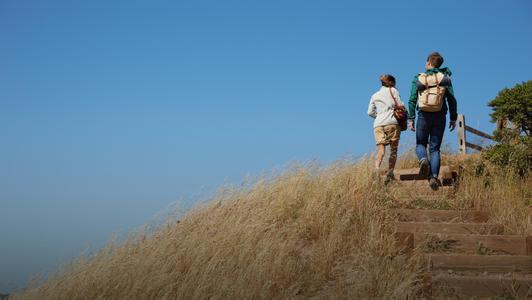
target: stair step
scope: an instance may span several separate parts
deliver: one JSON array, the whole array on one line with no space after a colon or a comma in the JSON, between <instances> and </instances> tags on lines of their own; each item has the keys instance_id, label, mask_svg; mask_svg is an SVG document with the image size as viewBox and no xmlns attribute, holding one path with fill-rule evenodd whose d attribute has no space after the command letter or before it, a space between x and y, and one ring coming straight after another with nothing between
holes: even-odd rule
<instances>
[{"instance_id":1,"label":"stair step","mask_svg":"<svg viewBox=\"0 0 532 300\"><path fill-rule=\"evenodd\" d=\"M492 273L511 273L532 274L532 257L524 255L477 255L455 254L445 255L447 254L430 254L428 257L431 270L440 271L446 271L461 272L465 271L483 273L483 272Z\"/></svg>"},{"instance_id":2,"label":"stair step","mask_svg":"<svg viewBox=\"0 0 532 300\"><path fill-rule=\"evenodd\" d=\"M413 187L424 188L429 186L429 179L427 178L423 179L409 180L399 180L398 176L396 174L395 178L396 180L394 183L394 187L400 188L401 187ZM440 188L445 188L452 189L455 187L451 185L447 185L443 184L445 185L440 186Z\"/></svg>"},{"instance_id":3,"label":"stair step","mask_svg":"<svg viewBox=\"0 0 532 300\"><path fill-rule=\"evenodd\" d=\"M488 214L485 212L469 210L445 210L423 209L394 209L393 212L397 214L400 221L433 222L486 222L489 218Z\"/></svg>"},{"instance_id":4,"label":"stair step","mask_svg":"<svg viewBox=\"0 0 532 300\"><path fill-rule=\"evenodd\" d=\"M444 201L449 198L448 196L443 194L435 195L424 195L414 194L408 195L404 194L406 195L398 195L394 198L397 200L421 200L429 202L431 201L434 202L440 201Z\"/></svg>"},{"instance_id":5,"label":"stair step","mask_svg":"<svg viewBox=\"0 0 532 300\"><path fill-rule=\"evenodd\" d=\"M532 236L506 235L489 235L467 234L445 234L415 233L413 236L413 241L409 242L415 247L422 247L434 252L448 252L472 254L479 254L498 255L502 254L525 255L532 256Z\"/></svg>"},{"instance_id":6,"label":"stair step","mask_svg":"<svg viewBox=\"0 0 532 300\"><path fill-rule=\"evenodd\" d=\"M396 222L397 231L400 232L425 233L459 234L466 234L470 233L477 234L499 234L503 232L503 227L497 224L481 223L454 223L432 222Z\"/></svg>"},{"instance_id":7,"label":"stair step","mask_svg":"<svg viewBox=\"0 0 532 300\"><path fill-rule=\"evenodd\" d=\"M449 210L453 208L448 201L446 197L441 197L439 198L403 198L395 199L395 202L398 207L409 209L434 209Z\"/></svg>"},{"instance_id":8,"label":"stair step","mask_svg":"<svg viewBox=\"0 0 532 300\"><path fill-rule=\"evenodd\" d=\"M437 209L448 210L453 209L449 201L450 197L443 195L435 195L429 196L413 195L409 196L407 195L403 195L399 197L395 197L391 198L399 203L408 204L405 208L418 209Z\"/></svg>"},{"instance_id":9,"label":"stair step","mask_svg":"<svg viewBox=\"0 0 532 300\"><path fill-rule=\"evenodd\" d=\"M410 253L413 251L414 247L414 235L413 233L405 232L396 232L394 236L396 244L402 252L403 251Z\"/></svg>"},{"instance_id":10,"label":"stair step","mask_svg":"<svg viewBox=\"0 0 532 300\"><path fill-rule=\"evenodd\" d=\"M419 168L411 168L409 169L404 169L394 170L394 174L397 180L405 181L416 180L424 180L428 179L419 176ZM440 166L440 172L439 176L440 180L445 181L451 180L457 178L458 175L456 171L451 170L450 166Z\"/></svg>"},{"instance_id":11,"label":"stair step","mask_svg":"<svg viewBox=\"0 0 532 300\"><path fill-rule=\"evenodd\" d=\"M393 192L397 197L404 195L415 195L424 196L441 195L450 196L454 194L455 189L451 186L442 186L437 190L435 191L431 189L428 182L423 182L419 184L412 184L402 185L394 187Z\"/></svg>"},{"instance_id":12,"label":"stair step","mask_svg":"<svg viewBox=\"0 0 532 300\"><path fill-rule=\"evenodd\" d=\"M483 275L479 276L471 275L456 275L444 273L433 274L431 279L432 285L432 297L441 297L455 295L462 297L494 297L501 296L528 297L532 296L532 277L524 275L515 275L511 276L501 275Z\"/></svg>"}]
</instances>

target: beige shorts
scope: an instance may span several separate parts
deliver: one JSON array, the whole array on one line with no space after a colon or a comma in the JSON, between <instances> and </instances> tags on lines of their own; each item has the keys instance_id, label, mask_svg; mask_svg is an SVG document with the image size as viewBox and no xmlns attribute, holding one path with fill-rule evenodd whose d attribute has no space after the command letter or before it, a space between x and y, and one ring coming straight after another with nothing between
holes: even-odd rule
<instances>
[{"instance_id":1,"label":"beige shorts","mask_svg":"<svg viewBox=\"0 0 532 300\"><path fill-rule=\"evenodd\" d=\"M400 139L401 129L399 125L388 125L384 126L381 126L374 128L375 143L378 145L381 144L388 145L392 141L396 141Z\"/></svg>"}]
</instances>

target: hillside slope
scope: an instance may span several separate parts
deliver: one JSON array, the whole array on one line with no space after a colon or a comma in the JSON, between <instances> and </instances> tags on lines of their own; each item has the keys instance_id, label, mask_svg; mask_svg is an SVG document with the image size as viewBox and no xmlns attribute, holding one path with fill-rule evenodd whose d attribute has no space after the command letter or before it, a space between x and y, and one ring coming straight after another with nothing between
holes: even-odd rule
<instances>
[{"instance_id":1,"label":"hillside slope","mask_svg":"<svg viewBox=\"0 0 532 300\"><path fill-rule=\"evenodd\" d=\"M432 208L432 201L406 202L394 192L393 186L385 186L372 171L369 159L356 163L341 161L324 168L313 165L296 166L277 176L259 181L250 188L226 190L206 205L197 208L187 214L178 222L169 223L152 234L136 236L121 244L111 244L92 257L75 261L69 267L43 283L30 287L16 298L64 299L81 298L279 298L296 297L373 298L402 298L419 295L423 288L423 266L417 254L404 254L394 238L394 217L388 208L406 207L414 205ZM497 222L504 223L506 232L516 234L532 234L532 225L528 211L530 186L510 176L492 174L487 186L485 177L472 174L464 173L457 195L438 204L452 209L468 209L482 201ZM504 196L508 201L501 201L493 195Z\"/></svg>"}]
</instances>

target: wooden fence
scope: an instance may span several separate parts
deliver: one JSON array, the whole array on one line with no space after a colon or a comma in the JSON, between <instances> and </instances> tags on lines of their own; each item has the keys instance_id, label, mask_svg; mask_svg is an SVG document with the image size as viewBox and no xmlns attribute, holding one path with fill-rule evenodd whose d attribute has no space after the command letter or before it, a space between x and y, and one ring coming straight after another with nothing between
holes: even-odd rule
<instances>
[{"instance_id":1,"label":"wooden fence","mask_svg":"<svg viewBox=\"0 0 532 300\"><path fill-rule=\"evenodd\" d=\"M482 146L478 145L472 143L467 141L466 136L467 138L466 132L474 134L483 138L488 139L493 141L495 140L494 136L488 134L476 129L466 125L464 115L459 114L457 120L457 126L459 149L459 154L467 154L467 148L475 149L476 150L481 151L483 150Z\"/></svg>"}]
</instances>

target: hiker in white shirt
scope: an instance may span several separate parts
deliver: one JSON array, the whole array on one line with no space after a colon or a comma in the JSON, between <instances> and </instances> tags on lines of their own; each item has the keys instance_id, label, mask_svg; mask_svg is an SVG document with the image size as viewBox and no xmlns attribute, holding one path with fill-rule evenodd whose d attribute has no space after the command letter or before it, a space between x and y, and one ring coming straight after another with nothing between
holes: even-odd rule
<instances>
[{"instance_id":1,"label":"hiker in white shirt","mask_svg":"<svg viewBox=\"0 0 532 300\"><path fill-rule=\"evenodd\" d=\"M374 119L374 130L375 142L377 146L377 156L375 162L375 166L377 173L379 169L385 154L385 146L390 145L391 153L389 159L387 176L386 177L386 183L395 178L393 172L397 158L397 154L401 132L401 128L397 120L394 116L394 107L399 106L405 107L403 103L400 99L399 91L395 87L395 78L391 75L387 74L380 77L382 86L371 98L368 109L368 115Z\"/></svg>"}]
</instances>

